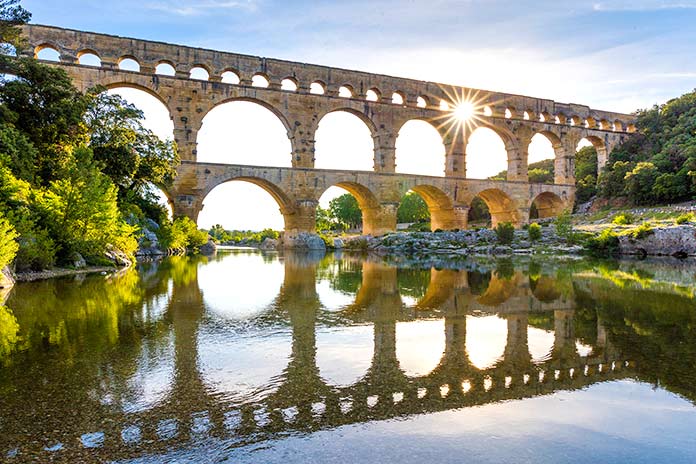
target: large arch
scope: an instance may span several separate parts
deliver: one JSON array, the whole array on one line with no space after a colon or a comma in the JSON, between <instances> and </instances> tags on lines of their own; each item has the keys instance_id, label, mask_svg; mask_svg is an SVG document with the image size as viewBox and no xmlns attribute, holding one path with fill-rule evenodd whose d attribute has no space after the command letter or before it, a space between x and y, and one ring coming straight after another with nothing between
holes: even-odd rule
<instances>
[{"instance_id":1,"label":"large arch","mask_svg":"<svg viewBox=\"0 0 696 464\"><path fill-rule=\"evenodd\" d=\"M466 228L466 218L458 214L454 206L453 202L447 194L438 188L430 185L424 185L420 184L411 188L411 190L419 195L425 202L428 208L430 215L432 231L440 229L443 230L462 229Z\"/></svg>"},{"instance_id":2,"label":"large arch","mask_svg":"<svg viewBox=\"0 0 696 464\"><path fill-rule=\"evenodd\" d=\"M203 116L197 138L197 161L204 162L261 166L292 167L292 146L288 137L289 125L286 119L272 106L258 99L234 98L217 104Z\"/></svg>"},{"instance_id":3,"label":"large arch","mask_svg":"<svg viewBox=\"0 0 696 464\"><path fill-rule=\"evenodd\" d=\"M562 200L559 196L552 192L542 192L534 198L530 204L530 219L542 219L557 216L562 213L566 206L566 202Z\"/></svg>"},{"instance_id":4,"label":"large arch","mask_svg":"<svg viewBox=\"0 0 696 464\"><path fill-rule=\"evenodd\" d=\"M340 196L340 189L341 189L353 196L357 202L362 214L362 234L367 235L373 235L381 229L380 224L380 203L376 196L368 187L353 181L339 181L330 186L322 192L321 199L327 193L335 197Z\"/></svg>"},{"instance_id":5,"label":"large arch","mask_svg":"<svg viewBox=\"0 0 696 464\"><path fill-rule=\"evenodd\" d=\"M279 187L264 179L252 177L233 177L213 186L203 193L202 208L197 219L199 226L206 229L215 224L221 224L227 229L250 230L268 228L281 228L270 224L276 224L281 226L286 230L294 228L293 218L295 211L294 204L288 195ZM266 218L275 214L275 221L257 220L256 225L249 220L255 218ZM243 183L251 184L256 186L237 189L229 188ZM230 194L235 194L240 198L239 202L230 201ZM237 205L241 206L241 211L235 211L231 205ZM282 221L278 220L277 213L272 212L274 208L279 211ZM266 193L258 196L259 191L257 187ZM270 195L272 202L264 201ZM228 215L221 218L221 213ZM250 224L248 226L238 224Z\"/></svg>"},{"instance_id":6,"label":"large arch","mask_svg":"<svg viewBox=\"0 0 696 464\"><path fill-rule=\"evenodd\" d=\"M172 114L169 107L163 98L156 92L152 89L141 85L125 82L114 82L105 85L108 93L112 95L118 95L128 102L132 104L142 111L144 115L144 126L152 131L159 137L163 139L174 139L174 125L172 119Z\"/></svg>"},{"instance_id":7,"label":"large arch","mask_svg":"<svg viewBox=\"0 0 696 464\"><path fill-rule=\"evenodd\" d=\"M597 136L589 135L581 139L579 143L576 152L583 147L581 146L587 146L587 143L583 143L584 141L588 142L594 147L597 154L597 176L602 171L608 161L608 157L609 155L608 151L607 146L604 140Z\"/></svg>"},{"instance_id":8,"label":"large arch","mask_svg":"<svg viewBox=\"0 0 696 464\"><path fill-rule=\"evenodd\" d=\"M367 171L373 170L375 165L374 156L374 138L376 130L373 122L363 114L351 109L342 108L326 113L319 121L315 135L315 168Z\"/></svg>"},{"instance_id":9,"label":"large arch","mask_svg":"<svg viewBox=\"0 0 696 464\"><path fill-rule=\"evenodd\" d=\"M486 179L495 176L500 172L508 170L508 156L505 139L501 133L489 127L482 126L475 129L468 137L466 151L466 177L473 179Z\"/></svg>"},{"instance_id":10,"label":"large arch","mask_svg":"<svg viewBox=\"0 0 696 464\"><path fill-rule=\"evenodd\" d=\"M562 145L560 139L553 133L546 131L542 131L536 133L532 138L528 146L527 151L528 156L527 160L528 176L529 182L536 183L545 183L550 184L554 183L554 175L556 164L556 159L562 152ZM529 168L532 163L536 165L534 169Z\"/></svg>"},{"instance_id":11,"label":"large arch","mask_svg":"<svg viewBox=\"0 0 696 464\"><path fill-rule=\"evenodd\" d=\"M446 153L441 134L429 121L414 119L406 122L399 130L395 145L396 172L401 173L436 176L444 176L445 171Z\"/></svg>"},{"instance_id":12,"label":"large arch","mask_svg":"<svg viewBox=\"0 0 696 464\"><path fill-rule=\"evenodd\" d=\"M475 193L485 203L489 210L491 217L491 223L492 227L496 227L498 223L507 222L511 223L516 226L520 225L522 219L514 201L506 193L499 189L491 188Z\"/></svg>"}]
</instances>

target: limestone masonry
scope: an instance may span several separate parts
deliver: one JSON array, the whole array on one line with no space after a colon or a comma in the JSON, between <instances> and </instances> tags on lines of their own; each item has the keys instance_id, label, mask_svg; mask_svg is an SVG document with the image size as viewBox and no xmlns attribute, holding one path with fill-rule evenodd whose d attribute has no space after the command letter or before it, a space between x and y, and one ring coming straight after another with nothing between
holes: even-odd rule
<instances>
[{"instance_id":1,"label":"limestone masonry","mask_svg":"<svg viewBox=\"0 0 696 464\"><path fill-rule=\"evenodd\" d=\"M396 230L396 211L401 198L409 189L421 194L431 211L433 229L465 229L470 202L477 195L489 205L493 222L509 221L518 226L528 222L530 207L534 202L541 217L551 217L573 204L575 195L574 158L578 142L585 137L597 150L600 169L605 165L609 151L635 130L633 115L595 110L583 105L558 103L551 100L467 88L341 69L37 25L23 26L30 48L23 53L34 56L47 47L58 51L61 61L52 63L66 70L81 91L94 86L139 88L158 98L169 110L182 162L176 180L167 192L175 213L196 219L207 194L218 185L233 180L245 180L266 189L278 203L285 220L285 235L315 231L315 208L323 192L331 186L343 187L355 196L363 210L363 233L377 235ZM196 154L197 135L206 114L217 105L235 100L252 101L269 109L284 123L292 148L292 168L199 163ZM349 171L314 169L314 135L323 116L333 111L345 111L356 115L370 128L374 141L374 171ZM467 130L451 131L450 124L442 124L443 101L452 107L451 95L475 95L482 107L476 124L494 130L504 141L508 157L508 181L466 179L466 158ZM395 174L395 142L401 126L413 119L428 121L441 133L446 150L445 177ZM537 132L549 138L555 150L555 184L529 184L527 172L528 145ZM101 58L101 67L79 65L79 58L88 52ZM140 71L121 70L119 64L127 58L138 62ZM165 62L175 69L174 77L155 73L156 67ZM209 76L208 81L190 78L193 68L202 68ZM282 81L291 82L297 90L281 90ZM223 74L234 77L234 83L222 82ZM324 93L310 93L310 86ZM258 79L268 86L256 86Z\"/></svg>"}]
</instances>

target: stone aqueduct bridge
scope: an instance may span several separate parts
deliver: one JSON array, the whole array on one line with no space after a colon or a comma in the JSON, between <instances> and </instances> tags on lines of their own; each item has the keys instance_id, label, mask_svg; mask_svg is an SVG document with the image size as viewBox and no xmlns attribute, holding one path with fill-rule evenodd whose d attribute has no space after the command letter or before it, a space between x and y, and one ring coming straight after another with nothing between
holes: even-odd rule
<instances>
[{"instance_id":1,"label":"stone aqueduct bridge","mask_svg":"<svg viewBox=\"0 0 696 464\"><path fill-rule=\"evenodd\" d=\"M166 191L176 213L196 219L206 195L215 187L230 180L242 180L254 183L269 192L278 203L285 220L286 235L315 231L315 208L322 193L331 186L342 186L356 197L364 214L363 233L376 235L395 230L398 202L409 189L418 192L430 207L433 229L466 228L468 207L476 195L488 204L494 223L505 220L520 225L528 221L531 205L535 203L541 217L552 216L575 201L574 158L579 141L585 138L597 148L600 168L606 163L609 151L635 129L630 115L594 110L582 105L558 103L551 100L472 89L314 65L30 24L23 29L31 47L25 53L35 56L46 47L56 50L61 57L56 65L66 70L78 88L85 90L93 86L140 88L159 99L169 110L182 160L175 183ZM206 114L218 105L239 100L255 102L272 111L284 123L292 149L292 168L262 167L197 163L197 136ZM371 131L374 142L374 172L314 169L315 133L323 116L334 111L346 111L360 118ZM508 160L508 181L471 180L466 178L466 145L472 130L445 116L457 104L454 97L475 95L480 105L475 124L494 130L505 143ZM440 133L446 150L445 177L396 174L396 138L401 127L411 119L430 122ZM534 134L542 134L552 142L555 153L555 185L527 183L528 146ZM81 56L94 54L102 60L99 67L80 65ZM124 59L136 60L140 71L126 71L119 67ZM165 62L176 70L173 76L157 74L156 67ZM191 78L192 69L203 68L210 78L206 81ZM224 73L234 73L239 83L222 82ZM297 88L293 92L281 88L283 81L289 81Z\"/></svg>"}]
</instances>

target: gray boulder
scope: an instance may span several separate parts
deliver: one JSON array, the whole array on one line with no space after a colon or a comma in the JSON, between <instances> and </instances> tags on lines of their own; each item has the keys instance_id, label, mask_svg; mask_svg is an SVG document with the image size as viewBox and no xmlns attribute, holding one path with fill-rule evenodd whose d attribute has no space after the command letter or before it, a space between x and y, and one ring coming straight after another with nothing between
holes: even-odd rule
<instances>
[{"instance_id":1,"label":"gray boulder","mask_svg":"<svg viewBox=\"0 0 696 464\"><path fill-rule=\"evenodd\" d=\"M325 250L326 246L322 238L316 234L314 234L303 232L301 232L295 235L283 235L282 242L283 247L287 249L310 250Z\"/></svg>"},{"instance_id":2,"label":"gray boulder","mask_svg":"<svg viewBox=\"0 0 696 464\"><path fill-rule=\"evenodd\" d=\"M630 255L678 256L696 256L696 227L689 225L681 225L679 226L654 228L651 233L644 237L639 239L633 239L631 236L623 235L619 237L620 253Z\"/></svg>"},{"instance_id":3,"label":"gray boulder","mask_svg":"<svg viewBox=\"0 0 696 464\"><path fill-rule=\"evenodd\" d=\"M209 238L209 241L205 244L201 246L199 250L201 254L205 255L206 256L211 256L216 254L217 250L217 246L213 240Z\"/></svg>"},{"instance_id":4,"label":"gray boulder","mask_svg":"<svg viewBox=\"0 0 696 464\"><path fill-rule=\"evenodd\" d=\"M262 250L265 250L269 251L278 249L279 240L278 242L278 240L268 237L260 244L259 248Z\"/></svg>"}]
</instances>

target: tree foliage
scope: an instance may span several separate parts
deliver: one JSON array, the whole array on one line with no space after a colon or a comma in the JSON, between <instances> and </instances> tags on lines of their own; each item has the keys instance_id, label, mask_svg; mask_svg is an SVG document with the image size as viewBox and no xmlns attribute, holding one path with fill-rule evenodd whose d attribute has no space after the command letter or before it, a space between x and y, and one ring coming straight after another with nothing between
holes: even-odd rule
<instances>
[{"instance_id":1,"label":"tree foliage","mask_svg":"<svg viewBox=\"0 0 696 464\"><path fill-rule=\"evenodd\" d=\"M397 222L402 223L426 222L430 220L430 213L427 205L421 196L415 192L409 191L402 199L397 212Z\"/></svg>"},{"instance_id":2,"label":"tree foliage","mask_svg":"<svg viewBox=\"0 0 696 464\"><path fill-rule=\"evenodd\" d=\"M331 200L329 204L329 212L331 217L342 223L347 225L351 228L358 228L362 223L362 213L358 203L354 196L347 193Z\"/></svg>"},{"instance_id":3,"label":"tree foliage","mask_svg":"<svg viewBox=\"0 0 696 464\"><path fill-rule=\"evenodd\" d=\"M625 197L634 205L646 205L684 201L694 198L696 194L696 90L671 100L662 105L638 112L636 125L639 130L610 154L608 165L599 180L599 193L605 198Z\"/></svg>"},{"instance_id":4,"label":"tree foliage","mask_svg":"<svg viewBox=\"0 0 696 464\"><path fill-rule=\"evenodd\" d=\"M0 0L0 54L8 55L22 46L21 32L18 26L28 23L31 18L31 14L19 4L21 0Z\"/></svg>"}]
</instances>

